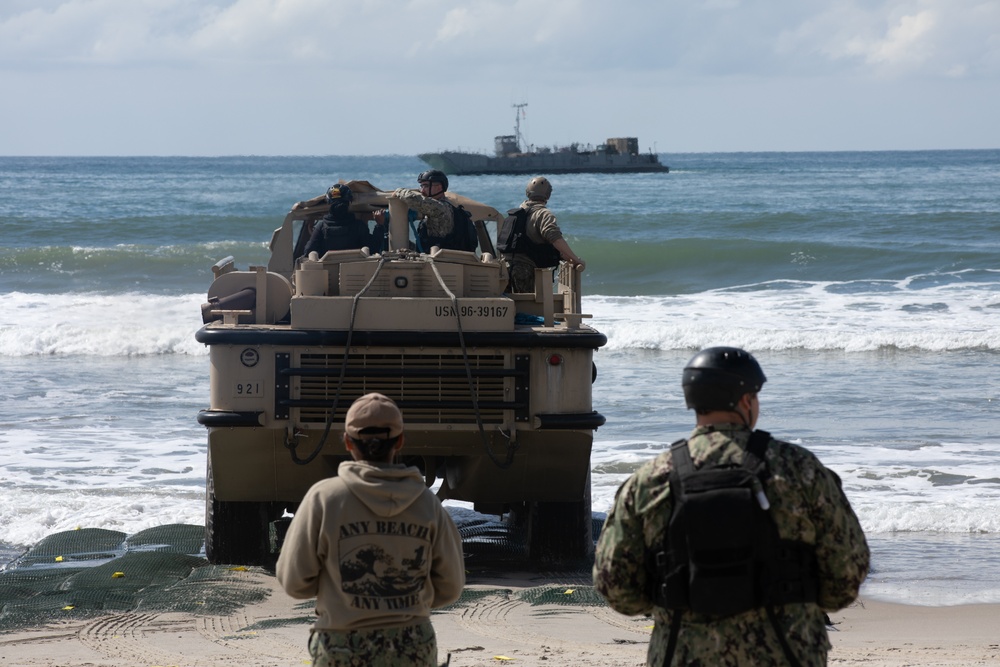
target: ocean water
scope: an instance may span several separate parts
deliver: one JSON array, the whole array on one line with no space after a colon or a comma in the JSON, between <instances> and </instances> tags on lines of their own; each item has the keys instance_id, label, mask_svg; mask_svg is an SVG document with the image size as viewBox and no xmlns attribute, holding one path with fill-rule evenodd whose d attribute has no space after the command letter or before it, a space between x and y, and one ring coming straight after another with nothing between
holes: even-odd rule
<instances>
[{"instance_id":1,"label":"ocean water","mask_svg":"<svg viewBox=\"0 0 1000 667\"><path fill-rule=\"evenodd\" d=\"M679 384L681 367L700 347L719 344L743 346L757 355L767 375L759 427L809 448L840 475L873 547L873 569L862 594L917 605L1000 601L1000 155L1000 151L664 154L670 174L554 176L551 205L573 249L586 260L584 307L609 344L598 352L594 403L608 423L596 432L592 467L594 510L607 511L618 485L639 465L689 433L694 417L685 410ZM412 157L74 158L0 158L0 563L49 534L82 526L133 532L168 523L204 523L205 432L194 417L208 405L208 349L193 340L214 262L232 254L240 267L266 262L269 237L293 202L317 195L338 178L365 178L382 189L413 185L424 164ZM504 210L521 202L525 177L454 176L451 189Z\"/></svg>"}]
</instances>

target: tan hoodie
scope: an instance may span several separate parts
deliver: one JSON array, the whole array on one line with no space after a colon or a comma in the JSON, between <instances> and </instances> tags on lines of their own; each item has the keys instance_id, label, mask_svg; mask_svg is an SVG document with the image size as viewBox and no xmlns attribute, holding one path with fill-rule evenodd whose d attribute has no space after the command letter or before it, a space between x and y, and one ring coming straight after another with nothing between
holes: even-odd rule
<instances>
[{"instance_id":1,"label":"tan hoodie","mask_svg":"<svg viewBox=\"0 0 1000 667\"><path fill-rule=\"evenodd\" d=\"M405 626L429 618L431 609L452 603L459 598L465 582L461 540L454 523L435 495L427 488L418 469L399 464L383 465L360 461L341 462L337 476L318 482L306 493L290 525L277 564L276 577L290 596L300 599L317 598L315 628L340 631Z\"/></svg>"}]
</instances>

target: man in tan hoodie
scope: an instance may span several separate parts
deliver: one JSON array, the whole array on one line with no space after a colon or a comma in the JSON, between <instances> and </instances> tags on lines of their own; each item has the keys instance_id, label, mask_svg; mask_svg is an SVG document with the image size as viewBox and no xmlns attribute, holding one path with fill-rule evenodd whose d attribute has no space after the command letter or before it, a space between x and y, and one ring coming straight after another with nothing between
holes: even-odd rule
<instances>
[{"instance_id":1,"label":"man in tan hoodie","mask_svg":"<svg viewBox=\"0 0 1000 667\"><path fill-rule=\"evenodd\" d=\"M340 463L337 476L318 482L306 493L289 527L276 568L277 579L289 595L300 600L316 597L316 620L308 644L314 667L338 667L352 665L437 667L437 646L429 610L455 602L460 597L465 581L461 540L455 525L435 495L426 486L418 468L392 463L403 444L403 417L393 400L374 392L355 400L346 415L344 443L353 460Z\"/></svg>"}]
</instances>

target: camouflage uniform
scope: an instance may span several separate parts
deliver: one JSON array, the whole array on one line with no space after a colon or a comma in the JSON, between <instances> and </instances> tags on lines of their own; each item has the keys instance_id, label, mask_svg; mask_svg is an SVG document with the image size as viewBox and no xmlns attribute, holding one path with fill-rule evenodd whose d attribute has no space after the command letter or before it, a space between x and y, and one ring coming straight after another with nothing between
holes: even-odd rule
<instances>
[{"instance_id":1,"label":"camouflage uniform","mask_svg":"<svg viewBox=\"0 0 1000 667\"><path fill-rule=\"evenodd\" d=\"M841 609L855 600L869 567L869 550L863 531L842 489L839 478L805 448L772 439L765 455L772 476L765 487L780 537L814 545L818 564L818 603L791 603L776 608L776 615L793 652L804 667L826 666L829 645L823 611ZM656 606L651 595L653 581L650 555L660 549L672 512L669 483L671 460L669 450L641 467L620 488L599 539L593 573L595 586L612 608L626 615L651 614L655 621L647 656L647 665L663 665L673 612ZM684 612L672 665L731 667L754 665L760 667L788 665L787 661L764 608L726 617ZM718 424L696 428L688 442L695 468L707 463L740 463L751 432L740 424Z\"/></svg>"},{"instance_id":2,"label":"camouflage uniform","mask_svg":"<svg viewBox=\"0 0 1000 667\"><path fill-rule=\"evenodd\" d=\"M557 223L556 217L547 207L545 202L527 200L519 206L529 211L528 218L525 225L525 232L529 240L536 244L552 243L564 237ZM532 259L523 253L511 253L504 256L508 262L511 287L513 292L535 292L535 272L536 264Z\"/></svg>"},{"instance_id":3,"label":"camouflage uniform","mask_svg":"<svg viewBox=\"0 0 1000 667\"><path fill-rule=\"evenodd\" d=\"M426 620L418 624L394 628L350 631L314 630L309 638L309 651L315 667L438 667L436 637L430 621Z\"/></svg>"},{"instance_id":4,"label":"camouflage uniform","mask_svg":"<svg viewBox=\"0 0 1000 667\"><path fill-rule=\"evenodd\" d=\"M454 229L454 213L452 207L446 202L422 195L417 190L401 188L394 191L394 195L412 209L422 216L426 217L426 223L428 232L431 236L440 237L448 236ZM428 247L423 251L429 251Z\"/></svg>"}]
</instances>

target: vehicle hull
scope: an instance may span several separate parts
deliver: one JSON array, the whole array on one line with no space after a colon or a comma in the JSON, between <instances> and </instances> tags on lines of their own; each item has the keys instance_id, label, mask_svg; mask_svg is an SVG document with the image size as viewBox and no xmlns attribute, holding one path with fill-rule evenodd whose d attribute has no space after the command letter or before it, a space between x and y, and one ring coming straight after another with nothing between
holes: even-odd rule
<instances>
[{"instance_id":1,"label":"vehicle hull","mask_svg":"<svg viewBox=\"0 0 1000 667\"><path fill-rule=\"evenodd\" d=\"M439 153L425 153L419 155L420 159L435 168L452 175L500 174L554 174L577 173L630 173L669 172L669 167L660 163L657 156L650 154L627 155L555 153L541 154L526 154L513 156L495 157L471 153L447 151Z\"/></svg>"},{"instance_id":2,"label":"vehicle hull","mask_svg":"<svg viewBox=\"0 0 1000 667\"><path fill-rule=\"evenodd\" d=\"M304 331L281 327L233 327L209 325L197 332L196 339L210 346L210 409L199 413L199 420L208 427L216 498L227 501L298 501L314 482L336 474L337 465L348 457L343 444L343 417L352 400L362 393L375 390L395 397L406 418L406 458L447 484L448 498L492 505L524 501L568 501L582 498L594 429L605 421L592 407L593 351L607 341L603 334L583 327L570 334L525 330L509 332L471 332L464 335L464 355L455 332L385 331L353 331L347 369L341 369L347 333L342 331ZM292 443L301 458L317 449L332 409L331 429L309 465L296 464L289 452ZM474 386L469 388L464 358L470 359ZM481 436L479 421L492 429ZM514 442L498 433L514 434ZM560 364L548 363L555 354Z\"/></svg>"}]
</instances>

